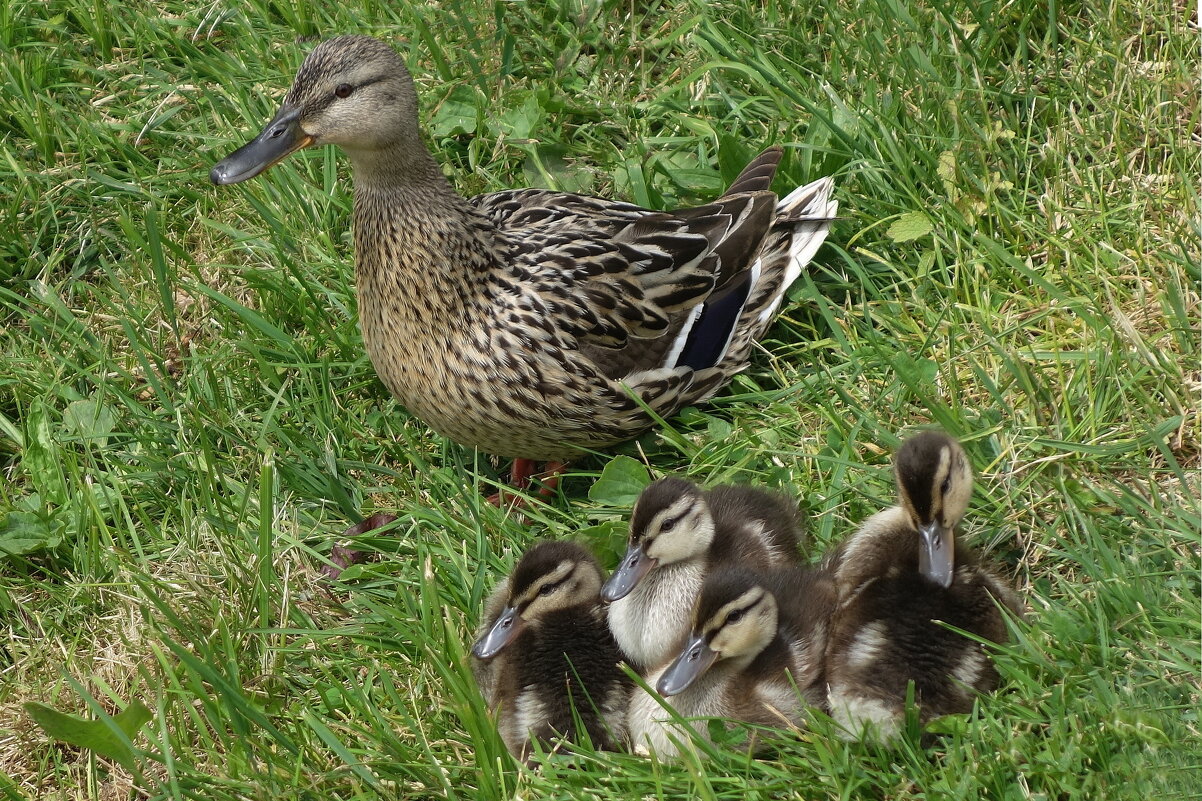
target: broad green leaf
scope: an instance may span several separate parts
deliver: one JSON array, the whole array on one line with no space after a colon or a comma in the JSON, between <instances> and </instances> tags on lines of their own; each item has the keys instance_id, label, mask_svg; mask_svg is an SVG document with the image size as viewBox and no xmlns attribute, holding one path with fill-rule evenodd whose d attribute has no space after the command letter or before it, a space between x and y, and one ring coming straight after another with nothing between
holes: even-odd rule
<instances>
[{"instance_id":1,"label":"broad green leaf","mask_svg":"<svg viewBox=\"0 0 1202 801\"><path fill-rule=\"evenodd\" d=\"M611 519L597 524L580 529L572 536L589 544L603 564L611 565L616 564L621 556L625 552L628 535L628 523L624 520Z\"/></svg>"},{"instance_id":2,"label":"broad green leaf","mask_svg":"<svg viewBox=\"0 0 1202 801\"><path fill-rule=\"evenodd\" d=\"M620 455L611 460L604 468L601 475L589 490L589 499L596 503L612 506L628 507L632 505L644 488L652 481L647 469L642 463L632 457Z\"/></svg>"},{"instance_id":3,"label":"broad green leaf","mask_svg":"<svg viewBox=\"0 0 1202 801\"><path fill-rule=\"evenodd\" d=\"M67 714L40 703L30 702L24 705L27 712L47 735L56 740L72 745L88 749L123 766L131 773L138 774L135 754L126 741L134 739L138 732L153 716L149 709L139 701L133 701L124 711L111 717L111 724L103 720L86 720L74 715ZM124 739L114 730L114 726L125 735Z\"/></svg>"},{"instance_id":4,"label":"broad green leaf","mask_svg":"<svg viewBox=\"0 0 1202 801\"><path fill-rule=\"evenodd\" d=\"M932 232L933 226L928 217L920 212L910 212L902 215L892 223L887 231L887 235L892 241L900 243L915 240Z\"/></svg>"},{"instance_id":5,"label":"broad green leaf","mask_svg":"<svg viewBox=\"0 0 1202 801\"><path fill-rule=\"evenodd\" d=\"M662 153L656 160L658 172L676 187L689 192L708 197L713 197L721 194L727 186L720 173L711 167L708 160L700 161L696 153L684 151Z\"/></svg>"},{"instance_id":6,"label":"broad green leaf","mask_svg":"<svg viewBox=\"0 0 1202 801\"><path fill-rule=\"evenodd\" d=\"M570 192L587 193L591 187L591 174L568 162L565 156L569 151L565 145L541 143L537 145L523 148L529 155L523 163L523 175L530 186Z\"/></svg>"},{"instance_id":7,"label":"broad green leaf","mask_svg":"<svg viewBox=\"0 0 1202 801\"><path fill-rule=\"evenodd\" d=\"M938 372L938 363L933 360L924 358L916 358L904 353L898 353L893 359L893 365L905 383L913 389L920 387L928 387L934 385Z\"/></svg>"},{"instance_id":8,"label":"broad green leaf","mask_svg":"<svg viewBox=\"0 0 1202 801\"><path fill-rule=\"evenodd\" d=\"M52 435L49 416L50 410L43 402L35 402L31 407L28 417L22 465L28 472L35 487L47 503L62 505L67 499L66 486L60 463L59 448Z\"/></svg>"},{"instance_id":9,"label":"broad green leaf","mask_svg":"<svg viewBox=\"0 0 1202 801\"><path fill-rule=\"evenodd\" d=\"M739 174L755 155L753 149L739 137L728 133L721 133L718 137L717 161L722 180L725 185L729 185Z\"/></svg>"},{"instance_id":10,"label":"broad green leaf","mask_svg":"<svg viewBox=\"0 0 1202 801\"><path fill-rule=\"evenodd\" d=\"M115 415L110 407L93 399L85 399L72 402L66 409L63 419L64 428L70 433L79 437L88 443L103 447L107 444L115 423Z\"/></svg>"},{"instance_id":11,"label":"broad green leaf","mask_svg":"<svg viewBox=\"0 0 1202 801\"><path fill-rule=\"evenodd\" d=\"M672 182L683 190L703 196L716 196L721 194L725 187L719 176L715 171L706 169L673 169L669 171L668 176Z\"/></svg>"},{"instance_id":12,"label":"broad green leaf","mask_svg":"<svg viewBox=\"0 0 1202 801\"><path fill-rule=\"evenodd\" d=\"M535 96L529 95L520 106L507 109L492 120L493 125L511 139L529 139L543 120L543 113Z\"/></svg>"},{"instance_id":13,"label":"broad green leaf","mask_svg":"<svg viewBox=\"0 0 1202 801\"><path fill-rule=\"evenodd\" d=\"M952 151L943 151L939 157L936 172L939 177L948 185L953 186L956 178L957 162L955 155Z\"/></svg>"},{"instance_id":14,"label":"broad green leaf","mask_svg":"<svg viewBox=\"0 0 1202 801\"><path fill-rule=\"evenodd\" d=\"M429 129L432 136L438 138L467 134L472 134L476 132L479 119L479 96L476 89L467 85L460 85L455 87L435 111L430 123Z\"/></svg>"},{"instance_id":15,"label":"broad green leaf","mask_svg":"<svg viewBox=\"0 0 1202 801\"><path fill-rule=\"evenodd\" d=\"M721 441L726 439L732 434L733 428L729 422L720 418L715 417L711 417L708 422L707 427L707 438L711 441Z\"/></svg>"},{"instance_id":16,"label":"broad green leaf","mask_svg":"<svg viewBox=\"0 0 1202 801\"><path fill-rule=\"evenodd\" d=\"M12 511L0 519L0 557L27 554L58 545L62 541L61 526L56 526L46 520L40 515L33 513Z\"/></svg>"}]
</instances>

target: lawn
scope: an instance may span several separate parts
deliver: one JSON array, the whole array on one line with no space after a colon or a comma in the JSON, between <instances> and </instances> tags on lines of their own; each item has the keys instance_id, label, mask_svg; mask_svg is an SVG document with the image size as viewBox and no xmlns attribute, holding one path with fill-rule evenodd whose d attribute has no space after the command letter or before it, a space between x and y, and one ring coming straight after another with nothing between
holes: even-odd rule
<instances>
[{"instance_id":1,"label":"lawn","mask_svg":"<svg viewBox=\"0 0 1202 801\"><path fill-rule=\"evenodd\" d=\"M1198 181L1200 170L1197 21L1178 3L705 0L462 2L252 0L224 3L11 0L0 8L0 738L0 799L733 798L753 799L1176 798L1202 793L1199 503L1200 417ZM485 504L507 466L438 438L392 400L374 375L358 334L351 266L349 164L331 150L304 152L245 186L213 188L207 170L270 118L313 40L347 31L392 40L413 69L432 150L465 195L517 186L554 186L667 208L711 199L760 147L785 146L779 190L831 173L842 215L747 371L716 399L635 442L576 463L557 495L520 517ZM629 502L599 475L615 458L706 482L735 481L782 487L800 498L816 556L893 499L888 457L904 433L935 423L965 441L979 480L963 534L1016 580L1031 610L997 658L1003 687L969 715L941 720L933 744L913 730L894 748L839 741L822 718L763 760L720 749L711 760L659 765L630 755L591 753L529 771L511 762L476 696L465 654L486 592L536 538L578 536L614 564ZM120 759L52 741L27 712L31 702L88 718L145 705L153 718L129 741L108 732ZM318 572L345 527L378 510L400 518L365 544L381 556L330 587Z\"/></svg>"}]
</instances>

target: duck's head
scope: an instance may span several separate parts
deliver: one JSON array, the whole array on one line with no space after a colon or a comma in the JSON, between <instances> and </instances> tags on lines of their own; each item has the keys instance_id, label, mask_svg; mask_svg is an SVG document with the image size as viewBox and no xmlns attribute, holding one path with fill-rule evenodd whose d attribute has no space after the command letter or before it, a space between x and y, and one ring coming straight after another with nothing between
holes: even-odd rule
<instances>
[{"instance_id":1,"label":"duck's head","mask_svg":"<svg viewBox=\"0 0 1202 801\"><path fill-rule=\"evenodd\" d=\"M233 184L252 178L298 150L315 145L336 144L352 154L393 148L411 142L421 147L417 124L417 102L412 80L400 56L387 44L370 36L348 35L326 40L315 47L303 63L279 111L256 138L213 167L209 177L217 185Z\"/></svg>"},{"instance_id":2,"label":"duck's head","mask_svg":"<svg viewBox=\"0 0 1202 801\"><path fill-rule=\"evenodd\" d=\"M683 650L657 681L656 690L666 697L682 693L718 662L727 661L736 669L744 667L763 651L777 634L779 612L776 598L755 573L744 568L725 568L707 577L695 606L692 632Z\"/></svg>"},{"instance_id":3,"label":"duck's head","mask_svg":"<svg viewBox=\"0 0 1202 801\"><path fill-rule=\"evenodd\" d=\"M956 527L965 514L972 492L973 476L969 459L958 442L943 432L929 431L917 434L904 442L895 455L894 464L901 505L920 536L919 569L925 576L944 587L951 586L955 566L954 539Z\"/></svg>"},{"instance_id":4,"label":"duck's head","mask_svg":"<svg viewBox=\"0 0 1202 801\"><path fill-rule=\"evenodd\" d=\"M525 553L511 576L506 606L490 630L473 645L472 654L481 660L494 657L530 626L537 626L539 619L552 612L596 601L602 582L602 571L594 556L584 547L573 542L542 542Z\"/></svg>"},{"instance_id":5,"label":"duck's head","mask_svg":"<svg viewBox=\"0 0 1202 801\"><path fill-rule=\"evenodd\" d=\"M696 484L682 479L669 477L653 482L640 495L633 509L628 550L602 591L602 599L611 602L627 596L649 572L658 567L699 557L707 551L714 536L714 523L704 492Z\"/></svg>"}]
</instances>

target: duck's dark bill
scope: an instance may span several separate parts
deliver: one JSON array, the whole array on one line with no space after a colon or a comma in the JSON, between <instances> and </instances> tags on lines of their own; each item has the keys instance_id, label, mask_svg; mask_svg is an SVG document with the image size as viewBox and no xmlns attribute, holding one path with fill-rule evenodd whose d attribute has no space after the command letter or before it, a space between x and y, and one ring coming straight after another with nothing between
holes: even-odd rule
<instances>
[{"instance_id":1,"label":"duck's dark bill","mask_svg":"<svg viewBox=\"0 0 1202 801\"><path fill-rule=\"evenodd\" d=\"M474 644L472 651L473 655L480 659L489 659L497 654L517 637L525 627L525 623L515 607L507 607L490 630Z\"/></svg>"},{"instance_id":2,"label":"duck's dark bill","mask_svg":"<svg viewBox=\"0 0 1202 801\"><path fill-rule=\"evenodd\" d=\"M630 547L616 570L602 588L601 596L604 601L611 602L619 600L629 594L639 582L656 564L656 560L649 558L640 544Z\"/></svg>"},{"instance_id":3,"label":"duck's dark bill","mask_svg":"<svg viewBox=\"0 0 1202 801\"><path fill-rule=\"evenodd\" d=\"M947 588L952 583L954 566L953 540L938 523L934 522L920 527L919 569L922 574L942 587Z\"/></svg>"},{"instance_id":4,"label":"duck's dark bill","mask_svg":"<svg viewBox=\"0 0 1202 801\"><path fill-rule=\"evenodd\" d=\"M695 634L689 640L684 650L660 677L656 684L656 689L663 697L670 697L686 690L709 669L717 658L717 652L713 651L705 641L704 635Z\"/></svg>"},{"instance_id":5,"label":"duck's dark bill","mask_svg":"<svg viewBox=\"0 0 1202 801\"><path fill-rule=\"evenodd\" d=\"M211 181L218 185L233 184L253 178L294 152L313 143L313 138L303 132L298 122L299 109L282 109L257 137L214 166L210 174Z\"/></svg>"}]
</instances>

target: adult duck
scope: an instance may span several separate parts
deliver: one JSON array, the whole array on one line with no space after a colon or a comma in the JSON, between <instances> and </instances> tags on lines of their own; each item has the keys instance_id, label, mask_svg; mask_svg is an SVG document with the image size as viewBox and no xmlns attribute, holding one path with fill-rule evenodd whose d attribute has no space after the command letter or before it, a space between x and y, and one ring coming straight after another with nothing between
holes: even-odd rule
<instances>
[{"instance_id":1,"label":"adult duck","mask_svg":"<svg viewBox=\"0 0 1202 801\"><path fill-rule=\"evenodd\" d=\"M537 459L557 465L582 453L635 437L686 405L707 399L747 365L754 341L764 333L788 288L821 245L836 210L830 178L819 179L779 199L769 188L782 152L771 148L751 162L723 196L705 206L662 212L610 200L540 189L503 191L466 199L453 190L421 138L416 92L404 63L390 46L372 37L348 34L322 42L306 57L278 113L257 137L211 169L214 184L231 184L250 179L301 148L334 143L349 155L354 175L354 230L360 323L368 355L385 385L415 415L439 433L461 444L515 460L513 480L523 486Z\"/></svg>"}]
</instances>

